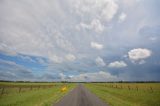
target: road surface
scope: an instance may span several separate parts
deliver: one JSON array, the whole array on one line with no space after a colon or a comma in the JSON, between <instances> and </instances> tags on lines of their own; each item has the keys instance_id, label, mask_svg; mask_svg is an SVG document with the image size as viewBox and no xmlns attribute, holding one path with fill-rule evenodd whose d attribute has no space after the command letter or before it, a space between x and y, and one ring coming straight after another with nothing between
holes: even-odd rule
<instances>
[{"instance_id":1,"label":"road surface","mask_svg":"<svg viewBox=\"0 0 160 106\"><path fill-rule=\"evenodd\" d=\"M57 103L54 105L52 106L108 106L96 96L93 94L81 84L79 85L66 95Z\"/></svg>"}]
</instances>

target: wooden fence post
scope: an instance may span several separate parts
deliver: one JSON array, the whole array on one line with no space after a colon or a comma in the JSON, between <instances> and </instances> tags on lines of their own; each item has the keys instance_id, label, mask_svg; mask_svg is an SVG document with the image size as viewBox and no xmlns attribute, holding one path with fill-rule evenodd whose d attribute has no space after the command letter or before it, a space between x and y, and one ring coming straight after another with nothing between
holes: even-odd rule
<instances>
[{"instance_id":1,"label":"wooden fence post","mask_svg":"<svg viewBox=\"0 0 160 106\"><path fill-rule=\"evenodd\" d=\"M138 86L136 86L136 90L138 91Z\"/></svg>"},{"instance_id":2,"label":"wooden fence post","mask_svg":"<svg viewBox=\"0 0 160 106\"><path fill-rule=\"evenodd\" d=\"M153 92L152 86L151 88L150 86L151 92Z\"/></svg>"},{"instance_id":3,"label":"wooden fence post","mask_svg":"<svg viewBox=\"0 0 160 106\"><path fill-rule=\"evenodd\" d=\"M128 86L129 91L130 90L130 86Z\"/></svg>"},{"instance_id":4,"label":"wooden fence post","mask_svg":"<svg viewBox=\"0 0 160 106\"><path fill-rule=\"evenodd\" d=\"M30 89L31 91L32 89L32 85Z\"/></svg>"},{"instance_id":5,"label":"wooden fence post","mask_svg":"<svg viewBox=\"0 0 160 106\"><path fill-rule=\"evenodd\" d=\"M19 94L21 91L21 86L19 89Z\"/></svg>"},{"instance_id":6,"label":"wooden fence post","mask_svg":"<svg viewBox=\"0 0 160 106\"><path fill-rule=\"evenodd\" d=\"M1 93L1 96L3 94L5 89L4 88L3 86Z\"/></svg>"}]
</instances>

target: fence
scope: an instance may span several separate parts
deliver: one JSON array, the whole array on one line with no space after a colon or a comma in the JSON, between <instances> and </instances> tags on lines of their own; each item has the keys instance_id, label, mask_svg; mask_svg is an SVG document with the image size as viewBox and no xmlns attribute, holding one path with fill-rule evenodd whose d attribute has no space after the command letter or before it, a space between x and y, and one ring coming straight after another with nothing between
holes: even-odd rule
<instances>
[{"instance_id":1,"label":"fence","mask_svg":"<svg viewBox=\"0 0 160 106\"><path fill-rule=\"evenodd\" d=\"M140 86L136 85L133 86L129 85L115 84L101 84L103 85L97 84L97 86L102 86L110 88L119 89L125 89L130 91L133 90L139 91L139 90L143 91L141 90L146 91L152 92L156 91L155 88L154 90L152 86L148 86L144 89L143 90Z\"/></svg>"},{"instance_id":2,"label":"fence","mask_svg":"<svg viewBox=\"0 0 160 106\"><path fill-rule=\"evenodd\" d=\"M0 94L2 95L11 93L15 92L13 93L19 93L27 91L38 90L42 89L51 88L55 86L59 86L57 85L24 85L26 86L18 85L12 85L8 86L0 86Z\"/></svg>"}]
</instances>

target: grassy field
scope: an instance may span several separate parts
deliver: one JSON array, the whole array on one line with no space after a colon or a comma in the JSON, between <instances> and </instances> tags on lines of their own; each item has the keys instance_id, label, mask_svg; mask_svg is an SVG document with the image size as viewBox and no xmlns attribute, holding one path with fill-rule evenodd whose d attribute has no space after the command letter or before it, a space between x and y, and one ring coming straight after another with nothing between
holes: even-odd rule
<instances>
[{"instance_id":1,"label":"grassy field","mask_svg":"<svg viewBox=\"0 0 160 106\"><path fill-rule=\"evenodd\" d=\"M67 84L61 83L22 83L0 82L0 106L50 106L55 103L62 98L65 94L76 86L76 84L71 83ZM84 85L92 92L95 94L104 101L111 106L160 106L160 83L85 83ZM67 91L63 92L60 91L63 86L67 86ZM2 91L4 87L4 91L2 93Z\"/></svg>"},{"instance_id":2,"label":"grassy field","mask_svg":"<svg viewBox=\"0 0 160 106\"><path fill-rule=\"evenodd\" d=\"M89 84L85 84L85 85L89 90L95 94L100 98L111 106L160 106L160 83L87 83Z\"/></svg>"},{"instance_id":3,"label":"grassy field","mask_svg":"<svg viewBox=\"0 0 160 106\"><path fill-rule=\"evenodd\" d=\"M0 106L50 106L55 103L61 98L69 91L73 88L74 88L75 84L65 84L65 85L68 88L67 91L63 92L61 92L61 89L64 85L64 84L60 83L7 83L1 82L0 85L1 86L0 93L2 93L3 86L4 88L3 94L0 94ZM19 90L21 87L21 92L19 92Z\"/></svg>"}]
</instances>

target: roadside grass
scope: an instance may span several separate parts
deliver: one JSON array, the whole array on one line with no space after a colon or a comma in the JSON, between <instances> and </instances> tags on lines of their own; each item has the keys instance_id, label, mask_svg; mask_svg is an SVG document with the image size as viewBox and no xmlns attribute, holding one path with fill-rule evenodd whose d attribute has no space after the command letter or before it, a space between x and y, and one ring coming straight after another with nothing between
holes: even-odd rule
<instances>
[{"instance_id":1,"label":"roadside grass","mask_svg":"<svg viewBox=\"0 0 160 106\"><path fill-rule=\"evenodd\" d=\"M21 86L19 85L24 86L28 85L26 86L33 85L54 85L59 84L57 85L62 85L64 83L60 83L46 82L0 82L1 87L2 85L6 86L4 85L8 86L7 85L13 86L11 85L18 85Z\"/></svg>"},{"instance_id":2,"label":"roadside grass","mask_svg":"<svg viewBox=\"0 0 160 106\"><path fill-rule=\"evenodd\" d=\"M58 101L69 91L75 87L75 84L66 84L67 88L68 88L66 92L61 92L61 87L64 85L61 83L56 83L57 86L54 86L50 88L48 88L42 89L44 88L37 90L38 89L29 90L24 92L18 93L17 92L17 90L13 88L13 89L11 88L9 92L16 92L16 93L10 93L2 95L0 95L0 106L50 106ZM27 84L31 85L31 83L26 83L21 85L27 85ZM58 86L59 85L61 86Z\"/></svg>"},{"instance_id":3,"label":"roadside grass","mask_svg":"<svg viewBox=\"0 0 160 106\"><path fill-rule=\"evenodd\" d=\"M137 84L129 84L133 87L129 90L128 88L127 90L127 84L123 84L123 83L119 86L123 86L124 89L117 88L113 88L108 86L110 84L105 84L107 86L104 86L104 84L97 84L92 83L90 84L85 84L85 85L89 90L95 94L105 102L111 106L160 106L160 85L159 83L155 84L147 84L149 85L142 83L144 84L138 84L139 90L134 89L132 88L136 88ZM153 92L148 89L147 87L151 87L149 86L152 85Z\"/></svg>"}]
</instances>

